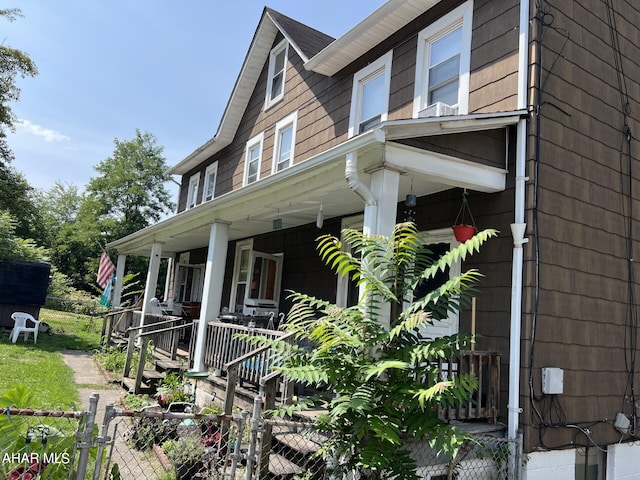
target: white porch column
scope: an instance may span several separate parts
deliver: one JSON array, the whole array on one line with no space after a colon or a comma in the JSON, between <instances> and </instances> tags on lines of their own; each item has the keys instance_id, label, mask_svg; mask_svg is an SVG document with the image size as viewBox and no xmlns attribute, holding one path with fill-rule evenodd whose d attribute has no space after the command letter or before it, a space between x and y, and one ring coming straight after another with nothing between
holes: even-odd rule
<instances>
[{"instance_id":1,"label":"white porch column","mask_svg":"<svg viewBox=\"0 0 640 480\"><path fill-rule=\"evenodd\" d=\"M158 276L162 250L162 244L158 243L153 243L151 252L145 289L142 308L142 314L140 326L144 326L145 315L150 311L150 300L155 297Z\"/></svg>"},{"instance_id":2,"label":"white porch column","mask_svg":"<svg viewBox=\"0 0 640 480\"><path fill-rule=\"evenodd\" d=\"M219 314L221 307L221 300L229 236L229 224L217 221L211 225L207 261L205 271L203 293L195 347L193 371L204 371L204 350L206 337L207 323L214 320Z\"/></svg>"},{"instance_id":3,"label":"white porch column","mask_svg":"<svg viewBox=\"0 0 640 480\"><path fill-rule=\"evenodd\" d=\"M166 303L169 299L169 293L172 283L172 278L174 274L173 269L174 261L174 257L169 257L167 262L167 266L165 284L163 295L163 299Z\"/></svg>"},{"instance_id":4,"label":"white porch column","mask_svg":"<svg viewBox=\"0 0 640 480\"><path fill-rule=\"evenodd\" d=\"M400 176L399 171L383 168L372 173L370 189L377 200L377 208L375 212L375 222L370 230L371 234L383 235L388 237L392 234L397 222L397 208ZM367 211L365 206L365 228L367 221Z\"/></svg>"},{"instance_id":5,"label":"white porch column","mask_svg":"<svg viewBox=\"0 0 640 480\"><path fill-rule=\"evenodd\" d=\"M366 205L364 213L363 233L367 235L382 235L388 237L392 235L396 222L399 185L399 179L400 175L398 171L383 168L372 173L370 189L376 200L376 205ZM380 306L380 312L379 321L386 329L390 329L390 305ZM360 291L360 296L363 296L364 284Z\"/></svg>"},{"instance_id":6,"label":"white porch column","mask_svg":"<svg viewBox=\"0 0 640 480\"><path fill-rule=\"evenodd\" d=\"M119 307L121 303L122 290L126 259L126 255L119 254L117 260L116 272L116 276L113 294L112 303L112 307L115 308Z\"/></svg>"}]
</instances>

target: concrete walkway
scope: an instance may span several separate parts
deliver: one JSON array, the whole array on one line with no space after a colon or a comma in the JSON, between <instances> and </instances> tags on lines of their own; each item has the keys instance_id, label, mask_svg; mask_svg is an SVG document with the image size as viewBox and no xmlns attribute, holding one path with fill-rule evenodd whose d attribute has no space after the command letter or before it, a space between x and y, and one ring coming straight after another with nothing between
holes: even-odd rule
<instances>
[{"instance_id":1,"label":"concrete walkway","mask_svg":"<svg viewBox=\"0 0 640 480\"><path fill-rule=\"evenodd\" d=\"M102 425L106 405L112 403L118 406L122 398L126 393L124 389L117 385L109 384L97 365L91 353L83 351L68 350L62 352L64 362L74 371L75 381L79 388L80 402L82 403L76 407L76 410L87 410L89 407L89 399L92 393L98 393L99 397L96 422L98 425Z\"/></svg>"}]
</instances>

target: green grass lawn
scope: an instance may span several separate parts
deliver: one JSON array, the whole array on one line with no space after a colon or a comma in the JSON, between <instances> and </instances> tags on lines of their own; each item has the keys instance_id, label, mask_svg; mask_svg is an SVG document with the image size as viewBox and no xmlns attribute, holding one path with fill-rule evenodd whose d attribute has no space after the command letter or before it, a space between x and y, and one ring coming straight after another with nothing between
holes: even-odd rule
<instances>
[{"instance_id":1,"label":"green grass lawn","mask_svg":"<svg viewBox=\"0 0 640 480\"><path fill-rule=\"evenodd\" d=\"M0 393L4 393L17 385L24 384L29 391L34 393L34 404L29 407L48 409L74 409L79 408L78 386L74 383L73 371L63 361L61 350L75 350L94 351L99 345L102 318L95 318L50 310L42 309L38 318L51 325L53 334L39 333L35 346L31 335L25 343L22 334L15 344L11 344L7 331L0 338Z\"/></svg>"}]
</instances>

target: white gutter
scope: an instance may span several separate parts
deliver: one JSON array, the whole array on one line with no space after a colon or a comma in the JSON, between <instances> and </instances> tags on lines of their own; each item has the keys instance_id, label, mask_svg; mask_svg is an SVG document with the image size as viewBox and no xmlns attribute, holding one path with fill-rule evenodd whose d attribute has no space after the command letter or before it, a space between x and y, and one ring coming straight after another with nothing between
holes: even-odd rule
<instances>
[{"instance_id":1,"label":"white gutter","mask_svg":"<svg viewBox=\"0 0 640 480\"><path fill-rule=\"evenodd\" d=\"M510 338L508 397L508 438L516 439L518 435L520 407L519 400L520 391L522 299L523 271L523 245L529 240L525 238L526 226L525 219L526 155L526 134L527 120L524 118L519 121L517 126L515 200L515 208L514 222L511 226L514 244L513 248ZM528 66L528 56L530 9L529 0L520 0L518 86L517 109L522 110L527 108Z\"/></svg>"}]
</instances>

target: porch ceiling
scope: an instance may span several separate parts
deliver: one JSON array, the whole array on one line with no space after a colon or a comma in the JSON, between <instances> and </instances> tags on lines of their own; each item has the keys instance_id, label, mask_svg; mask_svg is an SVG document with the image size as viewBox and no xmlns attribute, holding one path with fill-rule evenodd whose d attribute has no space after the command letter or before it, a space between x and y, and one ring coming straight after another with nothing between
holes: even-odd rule
<instances>
[{"instance_id":1,"label":"porch ceiling","mask_svg":"<svg viewBox=\"0 0 640 480\"><path fill-rule=\"evenodd\" d=\"M412 188L416 196L424 196L458 186L487 192L504 190L505 170L486 166L389 141L386 137L402 138L401 126L397 121L388 123L388 133L384 123L375 130L361 135L277 174L184 211L159 223L108 244L121 254L149 256L152 243L162 243L163 256L208 245L211 223L218 221L230 223L230 240L246 238L272 231L274 219L280 218L284 229L315 222L321 202L326 219L362 212L364 208L363 202L348 186L344 176L346 152L358 152L358 169L361 180L370 185L371 172L383 167L396 169L401 173L398 200L402 201ZM501 116L482 128L488 129L515 123L519 117L519 112L511 116ZM421 122L427 130L424 135L437 134L433 122ZM414 136L421 123L409 120L406 126ZM448 119L445 128L453 128L454 119Z\"/></svg>"}]
</instances>

